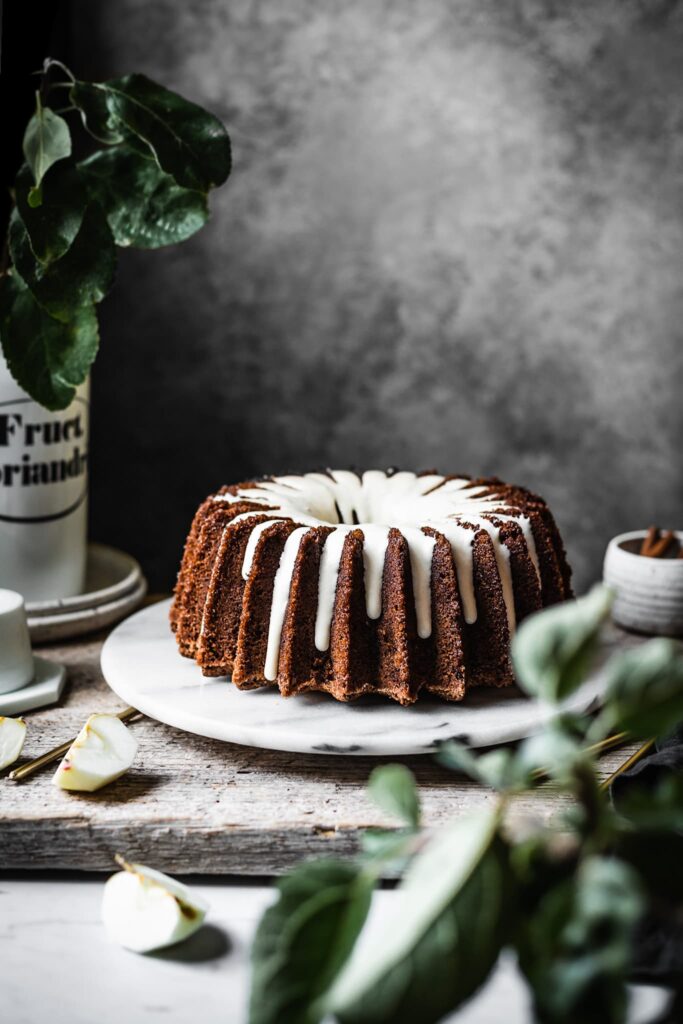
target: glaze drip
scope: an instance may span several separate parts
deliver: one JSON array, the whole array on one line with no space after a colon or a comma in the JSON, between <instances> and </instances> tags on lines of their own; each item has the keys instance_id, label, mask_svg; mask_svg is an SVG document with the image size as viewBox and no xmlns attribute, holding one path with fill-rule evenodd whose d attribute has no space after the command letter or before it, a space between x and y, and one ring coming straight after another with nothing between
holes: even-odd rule
<instances>
[{"instance_id":1,"label":"glaze drip","mask_svg":"<svg viewBox=\"0 0 683 1024\"><path fill-rule=\"evenodd\" d=\"M396 527L407 543L410 561L418 636L426 640L432 633L431 572L436 539L423 531L428 526L445 537L451 548L465 620L470 625L478 619L473 577L473 546L476 535L484 530L492 542L511 634L515 627L515 603L509 551L497 523L514 522L520 527L531 560L540 582L538 558L530 519L490 485L475 485L467 478L449 478L436 474L366 472L361 476L347 470L281 476L214 497L214 501L248 503L253 507L235 517L231 524L266 515L269 519L254 524L245 552L241 575L247 580L263 534L277 522L290 521L298 525L285 542L274 582L264 674L269 681L277 679L280 643L293 573L301 541L310 530L326 526L334 527L325 537L320 560L318 592L314 637L317 650L328 651L336 590L344 545L349 533L355 530L362 532L366 611L369 619L378 620L382 612L382 580L390 530Z\"/></svg>"}]
</instances>

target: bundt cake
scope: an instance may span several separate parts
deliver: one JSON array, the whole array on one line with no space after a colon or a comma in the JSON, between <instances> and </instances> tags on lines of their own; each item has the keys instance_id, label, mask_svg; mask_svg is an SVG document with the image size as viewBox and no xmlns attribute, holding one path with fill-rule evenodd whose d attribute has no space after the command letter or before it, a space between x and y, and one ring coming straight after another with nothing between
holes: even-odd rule
<instances>
[{"instance_id":1,"label":"bundt cake","mask_svg":"<svg viewBox=\"0 0 683 1024\"><path fill-rule=\"evenodd\" d=\"M364 694L381 694L408 705L423 691L459 701L471 686L503 686L513 682L508 646L516 623L536 610L571 596L570 572L556 524L544 501L526 490L494 479L393 471L328 471L275 477L225 487L204 501L195 516L185 547L171 611L171 623L182 655L196 660L205 676L228 676L242 690L276 683L284 696L318 689L346 701Z\"/></svg>"}]
</instances>

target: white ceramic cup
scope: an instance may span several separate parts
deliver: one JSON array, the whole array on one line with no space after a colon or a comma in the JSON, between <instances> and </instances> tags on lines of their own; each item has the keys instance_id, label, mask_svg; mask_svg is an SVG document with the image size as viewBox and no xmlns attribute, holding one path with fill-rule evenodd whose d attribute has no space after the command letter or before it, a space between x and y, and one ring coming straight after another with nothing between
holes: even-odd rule
<instances>
[{"instance_id":1,"label":"white ceramic cup","mask_svg":"<svg viewBox=\"0 0 683 1024\"><path fill-rule=\"evenodd\" d=\"M647 634L671 636L683 636L683 557L656 558L641 556L638 552L648 531L642 530L623 534L612 539L607 548L603 571L604 582L616 591L612 612L615 622L628 629ZM675 532L678 540L683 543L683 532Z\"/></svg>"},{"instance_id":2,"label":"white ceramic cup","mask_svg":"<svg viewBox=\"0 0 683 1024\"><path fill-rule=\"evenodd\" d=\"M30 683L34 677L34 665L23 595L10 590L0 589L0 693L6 693L20 689Z\"/></svg>"}]
</instances>

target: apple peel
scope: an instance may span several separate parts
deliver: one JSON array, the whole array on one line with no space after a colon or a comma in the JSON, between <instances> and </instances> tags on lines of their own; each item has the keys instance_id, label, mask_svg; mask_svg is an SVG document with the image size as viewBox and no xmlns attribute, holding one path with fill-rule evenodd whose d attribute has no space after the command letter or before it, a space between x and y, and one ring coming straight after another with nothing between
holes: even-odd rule
<instances>
[{"instance_id":1,"label":"apple peel","mask_svg":"<svg viewBox=\"0 0 683 1024\"><path fill-rule=\"evenodd\" d=\"M53 778L54 784L63 790L90 792L97 790L118 778L131 767L138 748L137 740L117 716L105 714L93 714L89 718L65 755Z\"/></svg>"},{"instance_id":2,"label":"apple peel","mask_svg":"<svg viewBox=\"0 0 683 1024\"><path fill-rule=\"evenodd\" d=\"M22 718L12 718L0 716L0 771L14 763L18 758L22 750L26 734L26 724Z\"/></svg>"},{"instance_id":3,"label":"apple peel","mask_svg":"<svg viewBox=\"0 0 683 1024\"><path fill-rule=\"evenodd\" d=\"M111 876L105 884L102 905L102 918L109 937L125 948L138 953L145 953L176 944L186 939L201 927L208 909L208 904L191 890L167 875L141 864L131 864L118 855L116 859L123 870Z\"/></svg>"}]
</instances>

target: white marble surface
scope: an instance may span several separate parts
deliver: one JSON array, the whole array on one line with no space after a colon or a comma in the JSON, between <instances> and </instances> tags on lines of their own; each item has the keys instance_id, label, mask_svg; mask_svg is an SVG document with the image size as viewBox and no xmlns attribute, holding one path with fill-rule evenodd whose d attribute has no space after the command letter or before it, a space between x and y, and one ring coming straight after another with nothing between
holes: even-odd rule
<instances>
[{"instance_id":1,"label":"white marble surface","mask_svg":"<svg viewBox=\"0 0 683 1024\"><path fill-rule=\"evenodd\" d=\"M444 739L464 738L474 747L516 740L533 732L552 714L551 708L526 698L516 689L478 688L458 704L425 697L407 709L383 698L365 698L344 705L325 694L307 694L284 699L274 687L242 692L222 679L205 679L195 663L180 656L168 624L169 602L160 603L136 613L116 628L103 646L101 665L106 680L120 698L151 717L181 729L215 739L278 750L307 753L366 755L405 755L432 752ZM565 709L582 710L596 702L603 686L599 672L565 704Z\"/></svg>"},{"instance_id":2,"label":"white marble surface","mask_svg":"<svg viewBox=\"0 0 683 1024\"><path fill-rule=\"evenodd\" d=\"M103 879L82 878L77 880L0 878L0 993L11 1024L96 1024L146 1024L160 1020L167 1024L184 1024L201 1019L202 1024L244 1024L249 980L248 958L250 942L258 920L273 895L269 887L218 883L192 883L211 905L205 926L187 943L155 955L142 956L125 951L110 942L99 919ZM466 1024L530 1024L527 992L518 978L510 957L503 961L488 986L449 1021ZM658 990L639 988L633 992L630 1024L641 1024L652 1019L666 1004L667 996ZM375 924L388 909L395 894L386 890L377 893L370 923Z\"/></svg>"}]
</instances>

